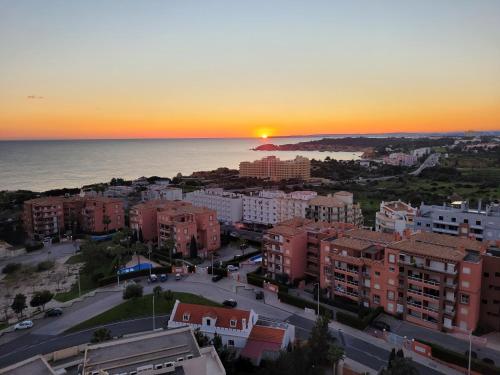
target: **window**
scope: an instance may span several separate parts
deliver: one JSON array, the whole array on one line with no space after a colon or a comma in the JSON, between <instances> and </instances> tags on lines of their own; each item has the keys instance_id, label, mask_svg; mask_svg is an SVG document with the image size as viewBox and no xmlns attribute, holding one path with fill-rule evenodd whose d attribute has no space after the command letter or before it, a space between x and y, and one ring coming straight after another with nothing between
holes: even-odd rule
<instances>
[{"instance_id":1,"label":"window","mask_svg":"<svg viewBox=\"0 0 500 375\"><path fill-rule=\"evenodd\" d=\"M229 341L228 339L228 346L234 346L234 340L230 339Z\"/></svg>"},{"instance_id":2,"label":"window","mask_svg":"<svg viewBox=\"0 0 500 375\"><path fill-rule=\"evenodd\" d=\"M395 255L393 254L389 254L388 261L389 259L389 263L395 263Z\"/></svg>"},{"instance_id":3,"label":"window","mask_svg":"<svg viewBox=\"0 0 500 375\"><path fill-rule=\"evenodd\" d=\"M500 277L500 272L495 272L495 277Z\"/></svg>"},{"instance_id":4,"label":"window","mask_svg":"<svg viewBox=\"0 0 500 375\"><path fill-rule=\"evenodd\" d=\"M184 313L183 316L183 321L189 321L190 317L190 314L188 313Z\"/></svg>"},{"instance_id":5,"label":"window","mask_svg":"<svg viewBox=\"0 0 500 375\"><path fill-rule=\"evenodd\" d=\"M464 224L468 224L468 219L464 219L463 222Z\"/></svg>"},{"instance_id":6,"label":"window","mask_svg":"<svg viewBox=\"0 0 500 375\"><path fill-rule=\"evenodd\" d=\"M428 223L427 222L426 227L430 227L430 224Z\"/></svg>"},{"instance_id":7,"label":"window","mask_svg":"<svg viewBox=\"0 0 500 375\"><path fill-rule=\"evenodd\" d=\"M373 303L378 304L380 304L380 296L376 295L374 295L373 298Z\"/></svg>"},{"instance_id":8,"label":"window","mask_svg":"<svg viewBox=\"0 0 500 375\"><path fill-rule=\"evenodd\" d=\"M456 222L456 218L452 217L451 220L451 222Z\"/></svg>"},{"instance_id":9,"label":"window","mask_svg":"<svg viewBox=\"0 0 500 375\"><path fill-rule=\"evenodd\" d=\"M391 266L390 268L389 266L389 272L395 272L395 268Z\"/></svg>"},{"instance_id":10,"label":"window","mask_svg":"<svg viewBox=\"0 0 500 375\"><path fill-rule=\"evenodd\" d=\"M460 303L465 304L469 304L469 302L470 298L468 294L461 294L460 299Z\"/></svg>"},{"instance_id":11,"label":"window","mask_svg":"<svg viewBox=\"0 0 500 375\"><path fill-rule=\"evenodd\" d=\"M462 271L463 271L464 274L469 274L471 273L471 269L468 267L463 267Z\"/></svg>"},{"instance_id":12,"label":"window","mask_svg":"<svg viewBox=\"0 0 500 375\"><path fill-rule=\"evenodd\" d=\"M211 320L210 319L206 319L206 325L209 326L211 325Z\"/></svg>"},{"instance_id":13,"label":"window","mask_svg":"<svg viewBox=\"0 0 500 375\"><path fill-rule=\"evenodd\" d=\"M417 226L421 226L421 222L417 222Z\"/></svg>"},{"instance_id":14,"label":"window","mask_svg":"<svg viewBox=\"0 0 500 375\"><path fill-rule=\"evenodd\" d=\"M476 220L476 225L479 225L477 226L481 225L481 221L480 220Z\"/></svg>"},{"instance_id":15,"label":"window","mask_svg":"<svg viewBox=\"0 0 500 375\"><path fill-rule=\"evenodd\" d=\"M375 271L375 276L378 276L376 277L380 276L380 272L379 271Z\"/></svg>"},{"instance_id":16,"label":"window","mask_svg":"<svg viewBox=\"0 0 500 375\"><path fill-rule=\"evenodd\" d=\"M488 278L489 277L489 273L488 272L484 272L483 275L483 277Z\"/></svg>"},{"instance_id":17,"label":"window","mask_svg":"<svg viewBox=\"0 0 500 375\"><path fill-rule=\"evenodd\" d=\"M469 281L467 281L463 280L462 283L462 287L467 288L471 287L470 286L470 285Z\"/></svg>"},{"instance_id":18,"label":"window","mask_svg":"<svg viewBox=\"0 0 500 375\"><path fill-rule=\"evenodd\" d=\"M482 304L487 304L488 303L486 299L482 299Z\"/></svg>"},{"instance_id":19,"label":"window","mask_svg":"<svg viewBox=\"0 0 500 375\"><path fill-rule=\"evenodd\" d=\"M394 292L392 291L388 291L387 294L388 299L390 300L394 300Z\"/></svg>"},{"instance_id":20,"label":"window","mask_svg":"<svg viewBox=\"0 0 500 375\"><path fill-rule=\"evenodd\" d=\"M237 324L237 321L235 319L231 319L230 322L230 327L235 328Z\"/></svg>"},{"instance_id":21,"label":"window","mask_svg":"<svg viewBox=\"0 0 500 375\"><path fill-rule=\"evenodd\" d=\"M443 216L439 216L439 220L442 221L443 221Z\"/></svg>"}]
</instances>

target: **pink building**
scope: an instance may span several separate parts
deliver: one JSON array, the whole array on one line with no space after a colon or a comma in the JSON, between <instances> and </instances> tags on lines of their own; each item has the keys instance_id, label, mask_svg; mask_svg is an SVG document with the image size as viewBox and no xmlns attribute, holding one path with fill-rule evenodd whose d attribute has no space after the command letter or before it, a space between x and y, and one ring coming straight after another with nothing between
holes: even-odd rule
<instances>
[{"instance_id":1,"label":"pink building","mask_svg":"<svg viewBox=\"0 0 500 375\"><path fill-rule=\"evenodd\" d=\"M271 278L285 282L289 282L307 277L312 280L317 280L320 275L320 243L322 239L329 237L340 231L353 228L353 224L339 223L315 222L312 220L295 217L296 218L282 222L267 231L263 239L263 269Z\"/></svg>"},{"instance_id":2,"label":"pink building","mask_svg":"<svg viewBox=\"0 0 500 375\"><path fill-rule=\"evenodd\" d=\"M321 287L326 289L330 297L340 296L370 308L383 307L387 313L400 316L407 321L433 329L453 331L467 331L476 328L479 317L481 290L482 258L486 247L477 241L445 235L424 232L411 235L404 240L397 235L361 230L354 230L343 233L336 238L330 238L322 241L321 247L322 273L320 281Z\"/></svg>"},{"instance_id":3,"label":"pink building","mask_svg":"<svg viewBox=\"0 0 500 375\"><path fill-rule=\"evenodd\" d=\"M170 241L174 241L175 247L175 251L183 254L183 256L189 256L190 244L193 237L196 241L199 255L205 257L220 247L220 225L217 219L216 211L202 207L195 207L191 203L183 201L164 201L156 200L142 203L133 207L130 212L130 225L133 230L142 232L143 241L158 241L158 245L162 246Z\"/></svg>"},{"instance_id":4,"label":"pink building","mask_svg":"<svg viewBox=\"0 0 500 375\"><path fill-rule=\"evenodd\" d=\"M388 156L384 156L383 163L386 164L398 166L412 166L416 164L417 162L417 156L411 154L399 153L392 153Z\"/></svg>"},{"instance_id":5,"label":"pink building","mask_svg":"<svg viewBox=\"0 0 500 375\"><path fill-rule=\"evenodd\" d=\"M122 201L118 199L101 197L59 197L46 197L29 200L24 202L23 223L28 236L33 239L40 239L46 236L51 236L62 235L68 230L75 232L82 231L88 233L103 233L124 228L124 213Z\"/></svg>"}]
</instances>

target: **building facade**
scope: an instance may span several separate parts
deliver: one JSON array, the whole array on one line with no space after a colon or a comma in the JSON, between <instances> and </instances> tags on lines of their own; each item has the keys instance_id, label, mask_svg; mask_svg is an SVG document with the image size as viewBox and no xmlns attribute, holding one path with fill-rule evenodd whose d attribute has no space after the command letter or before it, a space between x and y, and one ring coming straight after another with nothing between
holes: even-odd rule
<instances>
[{"instance_id":1,"label":"building facade","mask_svg":"<svg viewBox=\"0 0 500 375\"><path fill-rule=\"evenodd\" d=\"M266 231L263 237L263 242L262 246L263 252L262 268L268 277L285 283L306 278L317 280L320 274L320 262L319 257L321 240L330 236L344 230L353 228L351 224L338 223L332 224L324 222L316 222L302 218L295 218L281 223Z\"/></svg>"},{"instance_id":2,"label":"building facade","mask_svg":"<svg viewBox=\"0 0 500 375\"><path fill-rule=\"evenodd\" d=\"M420 232L403 239L396 234L392 235L384 233L355 230L343 233L341 237L324 240L321 245L322 268L324 273L320 281L321 287L326 288L330 296L340 296L372 308L382 307L387 313L400 316L404 320L429 328L440 330L467 332L476 328L479 320L482 266L485 249L483 245L473 240L432 233Z\"/></svg>"},{"instance_id":3,"label":"building facade","mask_svg":"<svg viewBox=\"0 0 500 375\"><path fill-rule=\"evenodd\" d=\"M233 224L242 221L243 217L243 196L240 194L226 192L221 188L214 188L210 189L198 190L197 191L186 193L184 200L189 202L198 207L205 207L217 211L217 219L221 222L228 224Z\"/></svg>"},{"instance_id":4,"label":"building facade","mask_svg":"<svg viewBox=\"0 0 500 375\"><path fill-rule=\"evenodd\" d=\"M360 205L353 202L353 194L349 192L341 191L327 196L318 196L309 200L305 217L315 221L322 221L331 223L336 222L350 223L358 226L362 225L363 221L362 211Z\"/></svg>"},{"instance_id":5,"label":"building facade","mask_svg":"<svg viewBox=\"0 0 500 375\"><path fill-rule=\"evenodd\" d=\"M414 218L417 212L417 209L413 207L408 203L397 201L386 202L382 201L380 204L380 208L376 215L375 227L376 231L390 233L398 233L402 235L406 230L413 230L414 226Z\"/></svg>"},{"instance_id":6,"label":"building facade","mask_svg":"<svg viewBox=\"0 0 500 375\"><path fill-rule=\"evenodd\" d=\"M239 168L239 177L252 177L262 179L269 179L272 181L278 181L290 179L295 179L308 180L311 176L311 167L310 160L307 158L299 156L292 160L281 160L274 156L269 156L262 159L251 162L245 161L240 163Z\"/></svg>"},{"instance_id":7,"label":"building facade","mask_svg":"<svg viewBox=\"0 0 500 375\"><path fill-rule=\"evenodd\" d=\"M418 159L419 158L415 155L411 154L399 153L392 153L389 155L384 157L383 159L383 163L385 164L397 166L412 166L416 164Z\"/></svg>"},{"instance_id":8,"label":"building facade","mask_svg":"<svg viewBox=\"0 0 500 375\"><path fill-rule=\"evenodd\" d=\"M171 187L166 184L155 184L147 186L147 189L141 192L141 197L143 201L156 200L166 200L170 201L181 200L183 199L183 193L181 188Z\"/></svg>"},{"instance_id":9,"label":"building facade","mask_svg":"<svg viewBox=\"0 0 500 375\"><path fill-rule=\"evenodd\" d=\"M500 331L500 247L500 243L491 246L486 250L486 254L483 258L483 269L481 285L481 291L480 324L483 328Z\"/></svg>"},{"instance_id":10,"label":"building facade","mask_svg":"<svg viewBox=\"0 0 500 375\"><path fill-rule=\"evenodd\" d=\"M444 204L442 206L421 204L414 220L414 230L440 233L473 238L480 241L495 241L500 240L500 205L496 204L487 205L483 209L480 201L476 209L470 208L467 202L463 201L457 201L448 206Z\"/></svg>"},{"instance_id":11,"label":"building facade","mask_svg":"<svg viewBox=\"0 0 500 375\"><path fill-rule=\"evenodd\" d=\"M73 231L73 233L81 231L88 233L103 233L120 229L124 227L124 215L123 204L121 200L113 198L101 197L85 197L76 196L72 197L48 197L32 199L24 202L23 213L23 224L29 238L34 239L40 239L46 236L55 236L64 234L68 230Z\"/></svg>"}]
</instances>

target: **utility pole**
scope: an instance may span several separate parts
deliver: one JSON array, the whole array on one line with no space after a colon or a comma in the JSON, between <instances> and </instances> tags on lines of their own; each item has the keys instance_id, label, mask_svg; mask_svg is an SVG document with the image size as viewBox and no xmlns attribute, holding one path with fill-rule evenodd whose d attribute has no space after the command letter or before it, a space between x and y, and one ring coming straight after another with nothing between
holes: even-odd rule
<instances>
[{"instance_id":1,"label":"utility pole","mask_svg":"<svg viewBox=\"0 0 500 375\"><path fill-rule=\"evenodd\" d=\"M80 276L80 270L78 270L78 283L79 299L81 296L81 291Z\"/></svg>"},{"instance_id":2,"label":"utility pole","mask_svg":"<svg viewBox=\"0 0 500 375\"><path fill-rule=\"evenodd\" d=\"M153 292L152 297L153 313L153 332L155 329L155 295Z\"/></svg>"}]
</instances>

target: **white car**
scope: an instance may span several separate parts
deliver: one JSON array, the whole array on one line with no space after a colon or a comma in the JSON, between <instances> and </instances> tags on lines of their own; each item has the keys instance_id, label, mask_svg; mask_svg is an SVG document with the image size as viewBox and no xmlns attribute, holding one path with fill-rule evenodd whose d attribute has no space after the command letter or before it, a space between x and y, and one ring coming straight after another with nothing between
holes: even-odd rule
<instances>
[{"instance_id":1,"label":"white car","mask_svg":"<svg viewBox=\"0 0 500 375\"><path fill-rule=\"evenodd\" d=\"M239 270L239 267L232 265L228 265L227 268L229 272L235 272Z\"/></svg>"},{"instance_id":2,"label":"white car","mask_svg":"<svg viewBox=\"0 0 500 375\"><path fill-rule=\"evenodd\" d=\"M20 330L32 328L34 324L33 323L31 320L27 320L16 324L14 327L14 330Z\"/></svg>"}]
</instances>

